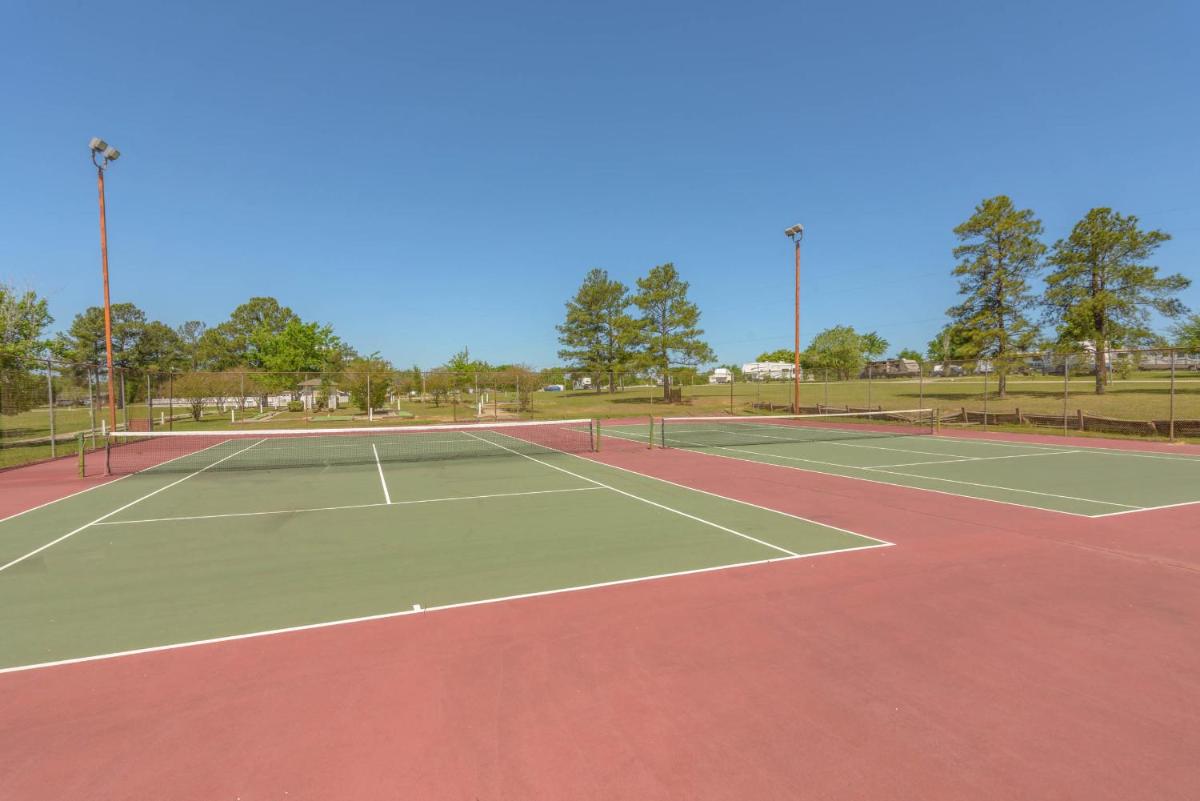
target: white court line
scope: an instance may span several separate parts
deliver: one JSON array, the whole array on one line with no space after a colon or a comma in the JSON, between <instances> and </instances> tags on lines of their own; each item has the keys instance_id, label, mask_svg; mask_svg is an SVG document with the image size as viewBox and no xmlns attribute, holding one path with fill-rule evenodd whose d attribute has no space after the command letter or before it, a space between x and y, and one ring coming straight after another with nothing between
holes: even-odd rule
<instances>
[{"instance_id":1,"label":"white court line","mask_svg":"<svg viewBox=\"0 0 1200 801\"><path fill-rule=\"evenodd\" d=\"M1115 456L1127 456L1157 459L1169 461L1200 462L1200 456L1178 455L1153 452L1130 450L1101 446L1079 445L1072 445L1073 449L1081 452ZM999 447L1015 447L1041 449L1059 449L1063 446L1040 443L1024 443L962 437L957 437L950 433L943 433L935 436L945 440L993 445Z\"/></svg>"},{"instance_id":2,"label":"white court line","mask_svg":"<svg viewBox=\"0 0 1200 801\"><path fill-rule=\"evenodd\" d=\"M130 474L126 474L110 480L90 486L61 497L52 499L39 505L33 506L0 519L0 524L37 510L47 507L53 504L91 491L101 487L116 483L124 479L128 478Z\"/></svg>"},{"instance_id":3,"label":"white court line","mask_svg":"<svg viewBox=\"0 0 1200 801\"><path fill-rule=\"evenodd\" d=\"M1200 500L1197 500L1147 507L1093 515L1093 517L1100 518L1135 514L1145 512L1196 505L1200 504Z\"/></svg>"},{"instance_id":4,"label":"white court line","mask_svg":"<svg viewBox=\"0 0 1200 801\"><path fill-rule=\"evenodd\" d=\"M431 612L439 612L626 585L678 577L730 570L772 563L888 547L885 543L785 556L608 581L428 607L419 610L409 609L399 611L211 638L33 664L0 668L0 674L13 673L176 650L215 644L403 617Z\"/></svg>"},{"instance_id":5,"label":"white court line","mask_svg":"<svg viewBox=\"0 0 1200 801\"><path fill-rule=\"evenodd\" d=\"M479 437L473 433L468 434L503 450L530 460L549 468L553 469L650 505L762 545L794 557L799 555L794 552L777 545L737 531L713 522L636 495L583 475L549 463L507 447L499 443Z\"/></svg>"},{"instance_id":6,"label":"white court line","mask_svg":"<svg viewBox=\"0 0 1200 801\"><path fill-rule=\"evenodd\" d=\"M207 470L252 448L264 440L260 440L242 449L222 458L136 499L37 548L5 564L0 566L1 572L89 528L149 498L175 486Z\"/></svg>"},{"instance_id":7,"label":"white court line","mask_svg":"<svg viewBox=\"0 0 1200 801\"><path fill-rule=\"evenodd\" d=\"M596 460L574 454L566 454L591 464L598 465L691 491L787 517L817 526L841 532L856 537L891 546L895 543L816 520L751 502L668 480L663 478L606 462ZM789 468L785 465L772 465L780 467ZM888 486L898 486L889 482ZM832 475L827 472L822 475ZM960 495L954 497L966 497Z\"/></svg>"},{"instance_id":8,"label":"white court line","mask_svg":"<svg viewBox=\"0 0 1200 801\"><path fill-rule=\"evenodd\" d=\"M559 489L487 494L470 496L455 496L425 499L419 499L336 506L294 509L227 513L128 520L111 520L92 524L103 526L117 526L136 524L203 520L337 511L450 502L502 498L601 490L601 487L590 486Z\"/></svg>"},{"instance_id":9,"label":"white court line","mask_svg":"<svg viewBox=\"0 0 1200 801\"><path fill-rule=\"evenodd\" d=\"M379 475L386 504L391 504L391 500L389 491L376 445L373 443L371 445Z\"/></svg>"},{"instance_id":10,"label":"white court line","mask_svg":"<svg viewBox=\"0 0 1200 801\"><path fill-rule=\"evenodd\" d=\"M862 467L846 465L839 465L844 468L883 473L892 475L964 485L1048 497L1133 509L1142 509L1134 505L1092 499L997 485L894 471L880 467ZM771 453L766 454L743 448L721 448L725 450L733 450L766 457L839 466L828 463Z\"/></svg>"},{"instance_id":11,"label":"white court line","mask_svg":"<svg viewBox=\"0 0 1200 801\"><path fill-rule=\"evenodd\" d=\"M1076 453L1074 450L1064 450L1060 451L1047 451L1043 452L984 457L962 457L944 460L932 460L897 464L881 465L872 466L870 469L890 468L910 466L914 466L955 463L1014 459Z\"/></svg>"},{"instance_id":12,"label":"white court line","mask_svg":"<svg viewBox=\"0 0 1200 801\"><path fill-rule=\"evenodd\" d=\"M715 453L710 450L688 450L689 453L715 458L746 462L756 464L838 478L890 487L942 495L953 498L976 500L1016 507L1029 510L1043 511L1075 517L1091 518L1093 515L990 498L904 484L859 476L844 475L828 471L741 457ZM730 447L722 450L737 451Z\"/></svg>"}]
</instances>

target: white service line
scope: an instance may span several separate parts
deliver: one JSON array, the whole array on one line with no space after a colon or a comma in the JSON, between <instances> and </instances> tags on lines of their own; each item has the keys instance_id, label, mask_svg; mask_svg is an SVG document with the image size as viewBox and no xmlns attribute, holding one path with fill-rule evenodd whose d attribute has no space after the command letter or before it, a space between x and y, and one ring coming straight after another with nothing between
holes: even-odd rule
<instances>
[{"instance_id":1,"label":"white service line","mask_svg":"<svg viewBox=\"0 0 1200 801\"><path fill-rule=\"evenodd\" d=\"M785 556L714 566L530 592L499 597L384 613L204 639L26 665L0 668L0 674L21 672L161 652L185 649L200 646L383 620L433 612L439 612L633 584L658 580L730 570L772 563L888 547L883 543Z\"/></svg>"},{"instance_id":2,"label":"white service line","mask_svg":"<svg viewBox=\"0 0 1200 801\"><path fill-rule=\"evenodd\" d=\"M246 512L240 512L127 520L111 520L92 524L102 526L119 526L137 524L218 519L336 511L426 504L489 499L602 490L601 487L590 486L559 489L487 494L470 496L457 496L423 499L418 499L337 506Z\"/></svg>"},{"instance_id":3,"label":"white service line","mask_svg":"<svg viewBox=\"0 0 1200 801\"><path fill-rule=\"evenodd\" d=\"M583 475L549 463L507 447L499 443L479 437L473 433L468 434L503 450L530 460L547 467L575 477L633 499L723 531L770 548L794 557L799 555L794 552L782 547L685 512L636 495Z\"/></svg>"},{"instance_id":4,"label":"white service line","mask_svg":"<svg viewBox=\"0 0 1200 801\"><path fill-rule=\"evenodd\" d=\"M871 469L889 468L953 463L960 462L973 462L1024 458L1075 453L1079 452L1072 450L1064 450L1060 451L1048 451L1000 456L980 457L962 457L944 460L930 460L926 461L872 466Z\"/></svg>"},{"instance_id":5,"label":"white service line","mask_svg":"<svg viewBox=\"0 0 1200 801\"><path fill-rule=\"evenodd\" d=\"M258 441L232 454L226 456L153 491L148 493L81 526L5 564L0 566L0 573L13 566L131 507L143 501L177 485L209 469L250 449L265 440Z\"/></svg>"},{"instance_id":6,"label":"white service line","mask_svg":"<svg viewBox=\"0 0 1200 801\"><path fill-rule=\"evenodd\" d=\"M1128 515L1165 509L1176 508L1196 505L1200 505L1200 500L1195 501L1190 501L1132 509L1094 515L1092 517L1101 518L1116 516Z\"/></svg>"},{"instance_id":7,"label":"white service line","mask_svg":"<svg viewBox=\"0 0 1200 801\"><path fill-rule=\"evenodd\" d=\"M386 504L391 504L391 500L389 491L376 445L373 442L371 446L373 452Z\"/></svg>"}]
</instances>

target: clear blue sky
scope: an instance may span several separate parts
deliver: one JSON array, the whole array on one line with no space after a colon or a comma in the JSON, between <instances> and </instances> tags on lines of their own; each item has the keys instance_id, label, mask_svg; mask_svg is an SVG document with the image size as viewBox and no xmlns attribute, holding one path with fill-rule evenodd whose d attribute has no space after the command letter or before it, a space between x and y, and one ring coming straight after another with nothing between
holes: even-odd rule
<instances>
[{"instance_id":1,"label":"clear blue sky","mask_svg":"<svg viewBox=\"0 0 1200 801\"><path fill-rule=\"evenodd\" d=\"M0 277L48 296L59 327L100 298L94 176L85 145L101 135L124 152L108 175L113 293L172 325L194 317L216 324L249 295L273 294L305 317L330 323L350 343L403 364L435 365L463 345L492 362L556 363L555 323L586 270L595 265L630 283L652 265L674 260L703 310L703 323L721 361L742 361L791 341L791 251L782 229L805 223L804 337L837 322L879 331L893 346L924 348L955 300L950 233L983 197L1003 193L1042 216L1051 242L1092 206L1109 205L1175 235L1156 261L1200 281L1200 47L1200 15L1194 2L680 3L102 3L89 15L86 4L20 1L6 8L0 147ZM1184 298L1200 308L1200 285Z\"/></svg>"}]
</instances>

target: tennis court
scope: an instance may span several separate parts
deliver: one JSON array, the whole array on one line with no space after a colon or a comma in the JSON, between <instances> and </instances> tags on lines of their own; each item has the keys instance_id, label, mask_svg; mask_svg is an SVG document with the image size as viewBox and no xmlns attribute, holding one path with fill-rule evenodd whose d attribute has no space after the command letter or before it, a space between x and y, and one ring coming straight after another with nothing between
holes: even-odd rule
<instances>
[{"instance_id":1,"label":"tennis court","mask_svg":"<svg viewBox=\"0 0 1200 801\"><path fill-rule=\"evenodd\" d=\"M883 547L887 542L602 464L585 457L597 446L591 420L313 432L265 431L194 435L131 435L111 448L110 467L121 479L3 521L0 558L0 669L6 670L380 616L393 616L481 602L850 550Z\"/></svg>"},{"instance_id":2,"label":"tennis court","mask_svg":"<svg viewBox=\"0 0 1200 801\"><path fill-rule=\"evenodd\" d=\"M767 463L779 466L1089 517L1102 517L1200 503L1200 456L1081 445L1076 441L1061 445L939 436L932 409L886 412L748 417L678 417L660 419L654 438L656 446L689 450L728 459ZM605 434L647 443L647 425L627 425L606 427Z\"/></svg>"}]
</instances>

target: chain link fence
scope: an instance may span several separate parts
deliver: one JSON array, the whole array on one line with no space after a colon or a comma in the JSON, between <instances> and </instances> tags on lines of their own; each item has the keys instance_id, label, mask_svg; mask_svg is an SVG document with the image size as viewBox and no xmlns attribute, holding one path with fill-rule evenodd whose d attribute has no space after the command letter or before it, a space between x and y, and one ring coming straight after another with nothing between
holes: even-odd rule
<instances>
[{"instance_id":1,"label":"chain link fence","mask_svg":"<svg viewBox=\"0 0 1200 801\"><path fill-rule=\"evenodd\" d=\"M1097 433L1172 439L1200 438L1200 352L1169 349L1115 350L1099 356L1093 352L1024 354L1004 359L924 361L893 359L842 369L802 369L798 399L789 366L746 375L736 368L701 373L694 369L599 372L518 367L485 371L411 370L266 373L248 370L216 372L115 369L112 385L113 407L109 407L109 381L104 366L41 360L0 369L0 467L66 457L103 445L103 434L113 423L120 430L386 425L409 423L727 413L734 415L839 412L936 408L943 426Z\"/></svg>"}]
</instances>

